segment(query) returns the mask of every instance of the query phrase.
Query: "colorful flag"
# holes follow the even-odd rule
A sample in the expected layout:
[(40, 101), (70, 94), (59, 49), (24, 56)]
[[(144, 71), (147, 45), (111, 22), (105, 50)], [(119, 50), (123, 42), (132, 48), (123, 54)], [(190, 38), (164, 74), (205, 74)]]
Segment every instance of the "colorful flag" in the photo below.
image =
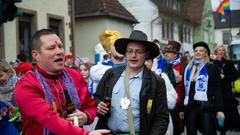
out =
[(218, 14), (219, 12), (220, 19), (222, 22), (225, 21), (225, 16), (229, 15), (230, 13), (230, 4), (229, 0), (223, 0), (219, 5), (216, 11), (217, 11)]

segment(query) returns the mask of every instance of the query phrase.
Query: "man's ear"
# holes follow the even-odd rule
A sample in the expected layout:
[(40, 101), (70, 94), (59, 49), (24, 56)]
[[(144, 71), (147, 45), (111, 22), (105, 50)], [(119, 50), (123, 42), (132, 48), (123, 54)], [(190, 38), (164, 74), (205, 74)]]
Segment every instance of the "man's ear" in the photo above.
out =
[(37, 61), (35, 62), (39, 61), (39, 52), (35, 50), (33, 50), (31, 51), (33, 59)]

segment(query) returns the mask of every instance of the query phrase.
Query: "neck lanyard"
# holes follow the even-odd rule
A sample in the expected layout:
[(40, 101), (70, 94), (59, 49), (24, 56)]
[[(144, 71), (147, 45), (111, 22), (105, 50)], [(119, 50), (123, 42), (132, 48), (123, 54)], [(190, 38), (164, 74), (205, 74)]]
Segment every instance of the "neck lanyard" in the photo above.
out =
[[(124, 96), (128, 98), (130, 101), (131, 99), (129, 89), (129, 70), (127, 66), (125, 70), (124, 83), (125, 91)], [(128, 118), (130, 130), (130, 135), (135, 135), (135, 130), (133, 118), (131, 105), (131, 101), (130, 103), (127, 110), (128, 112)]]

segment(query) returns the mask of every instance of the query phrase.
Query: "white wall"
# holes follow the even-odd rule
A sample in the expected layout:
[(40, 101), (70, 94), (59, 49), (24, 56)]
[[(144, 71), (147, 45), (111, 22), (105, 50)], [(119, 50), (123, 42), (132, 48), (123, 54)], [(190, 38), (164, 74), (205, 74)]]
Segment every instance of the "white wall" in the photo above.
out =
[[(119, 0), (119, 1), (129, 12), (135, 16), (135, 17), (140, 23), (135, 26), (134, 29), (140, 30), (144, 32), (148, 35), (148, 40), (152, 40), (157, 39), (162, 43), (167, 44), (168, 42), (167, 40), (163, 40), (162, 37), (162, 27), (161, 20), (162, 22), (161, 15), (159, 18), (159, 13), (158, 8), (154, 3), (149, 0)], [(179, 34), (179, 29), (177, 23), (175, 23), (174, 26), (174, 40), (179, 41), (179, 37), (178, 32)], [(183, 43), (182, 51), (190, 51), (190, 53), (192, 52), (192, 48), (191, 43)]]
[[(157, 6), (149, 0), (119, 0), (120, 3), (136, 18), (140, 23), (134, 26), (135, 31), (136, 30), (140, 30), (146, 33), (148, 37), (148, 40), (151, 40), (155, 38), (159, 39), (160, 39), (161, 36), (159, 35), (159, 37), (155, 36), (161, 33), (158, 31), (154, 29), (153, 37), (151, 37), (151, 21), (158, 17), (158, 13), (159, 14)], [(156, 27), (160, 25), (159, 23), (154, 23), (154, 28), (156, 25)], [(158, 28), (160, 28), (159, 26)]]
[[(35, 0), (22, 0), (22, 2), (16, 4), (17, 7), (37, 12), (37, 30), (44, 28), (47, 28), (47, 13), (54, 15), (61, 16), (65, 17), (64, 18), (64, 30), (65, 38), (66, 53), (70, 53), (69, 47), (71, 44), (69, 37), (69, 36), (71, 32), (69, 26), (68, 27), (70, 20), (70, 16), (68, 16), (68, 1), (66, 0), (43, 0), (39, 1)], [(6, 60), (8, 61), (16, 59), (17, 52), (15, 51), (17, 50), (16, 46), (17, 42), (17, 38), (16, 21), (18, 19), (16, 19), (10, 22), (4, 23), (4, 40), (5, 50)]]
[(107, 29), (119, 31), (122, 35), (124, 37), (129, 37), (130, 34), (133, 28), (129, 21), (128, 22), (117, 20), (104, 18), (98, 17), (94, 17), (96, 18), (88, 18), (77, 20), (76, 19), (75, 28), (75, 54), (76, 56), (80, 55), (82, 57), (88, 57), (93, 63), (95, 59), (95, 54), (94, 49), (95, 47), (99, 42), (98, 38), (99, 34)]
[[(225, 28), (223, 29), (215, 29), (215, 43), (218, 45), (223, 44), (223, 34), (221, 34), (225, 31), (230, 31), (230, 29), (229, 28)], [(239, 28), (231, 28), (231, 31), (232, 35), (234, 41), (235, 37), (239, 31), (240, 30), (240, 26)]]

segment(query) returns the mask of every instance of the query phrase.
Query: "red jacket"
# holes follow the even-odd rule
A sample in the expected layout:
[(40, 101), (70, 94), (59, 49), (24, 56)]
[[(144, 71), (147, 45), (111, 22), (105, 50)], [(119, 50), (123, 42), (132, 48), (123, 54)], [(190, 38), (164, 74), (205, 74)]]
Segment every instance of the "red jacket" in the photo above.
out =
[(179, 74), (180, 72), (179, 77), (180, 78), (182, 79), (175, 79), (178, 80), (177, 85), (176, 83), (175, 89), (177, 93), (178, 96), (176, 104), (180, 104), (182, 99), (184, 89), (183, 85), (184, 87), (183, 80), (183, 75), (184, 77), (182, 70), (184, 70), (184, 67), (180, 65), (183, 63), (179, 63), (173, 66), (174, 70), (178, 72)]
[[(52, 107), (45, 99), (45, 94), (33, 71), (29, 71), (18, 81), (15, 87), (14, 92), (14, 97), (19, 108), (22, 116), (23, 124), (23, 135), (43, 135), (43, 127), (45, 127), (50, 131), (58, 135), (83, 135), (90, 133), (83, 128), (74, 126), (72, 123), (62, 118), (59, 112), (60, 112), (59, 104), (57, 104), (58, 112), (54, 112)], [(80, 72), (69, 68), (66, 68), (67, 71), (72, 78), (77, 89), (79, 95), (81, 107), (81, 111), (87, 113), (90, 118), (89, 124), (92, 122), (96, 115), (96, 106), (95, 102), (88, 92), (86, 84)], [(55, 102), (58, 103), (55, 98), (59, 97), (62, 107), (65, 103), (63, 91), (63, 82), (61, 76), (57, 75), (53, 76), (48, 74), (37, 66), (37, 67), (46, 79), (53, 93)]]

